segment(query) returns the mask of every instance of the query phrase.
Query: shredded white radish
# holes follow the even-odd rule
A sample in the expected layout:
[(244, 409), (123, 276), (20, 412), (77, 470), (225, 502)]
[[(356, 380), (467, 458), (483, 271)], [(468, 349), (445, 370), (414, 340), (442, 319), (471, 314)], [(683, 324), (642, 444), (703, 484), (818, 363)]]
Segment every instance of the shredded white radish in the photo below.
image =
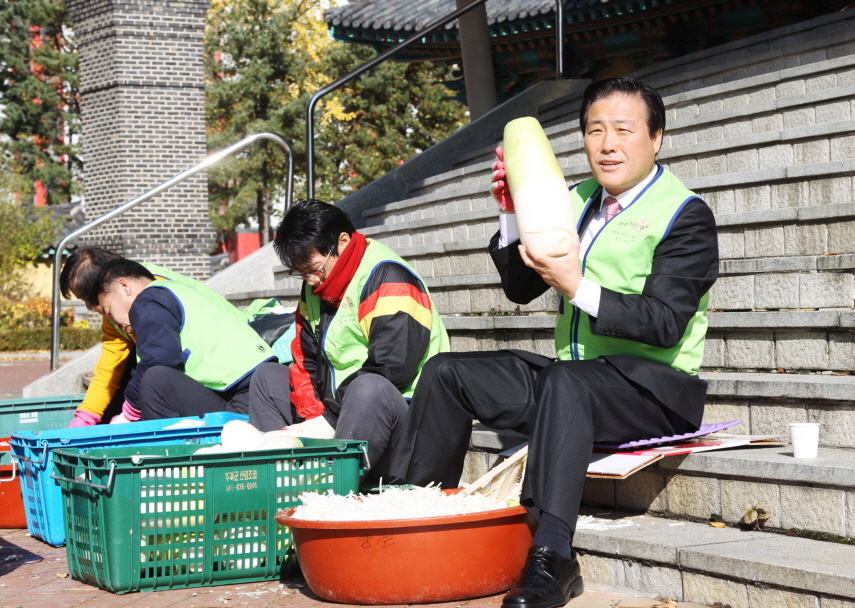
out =
[(496, 503), (479, 494), (444, 494), (438, 487), (429, 486), (408, 489), (390, 488), (379, 494), (357, 495), (351, 493), (346, 496), (308, 492), (301, 494), (302, 505), (297, 507), (293, 516), (298, 519), (328, 521), (358, 521), (411, 519), (457, 515), (505, 508), (510, 505)]

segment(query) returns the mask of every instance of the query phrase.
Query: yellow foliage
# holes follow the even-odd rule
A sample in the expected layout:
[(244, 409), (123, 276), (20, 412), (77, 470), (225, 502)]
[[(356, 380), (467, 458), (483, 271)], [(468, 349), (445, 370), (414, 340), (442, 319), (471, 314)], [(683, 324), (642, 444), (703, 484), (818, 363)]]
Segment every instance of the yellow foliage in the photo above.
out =
[[(315, 91), (331, 83), (334, 80), (320, 69), (323, 57), (333, 45), (344, 44), (331, 39), (327, 32), (327, 26), (323, 18), (324, 10), (338, 4), (337, 0), (266, 0), (270, 11), (297, 9), (298, 15), (291, 34), (294, 47), (307, 54), (309, 66), (303, 74), (302, 82), (293, 84), (289, 87), (287, 99), (282, 100), (286, 103), (299, 97), (302, 90)], [(322, 128), (333, 120), (345, 121), (355, 119), (356, 113), (345, 113), (339, 97), (331, 93), (323, 99), (324, 109)], [(216, 21), (227, 20), (230, 7), (243, 0), (211, 0), (206, 36), (211, 35), (211, 24)]]

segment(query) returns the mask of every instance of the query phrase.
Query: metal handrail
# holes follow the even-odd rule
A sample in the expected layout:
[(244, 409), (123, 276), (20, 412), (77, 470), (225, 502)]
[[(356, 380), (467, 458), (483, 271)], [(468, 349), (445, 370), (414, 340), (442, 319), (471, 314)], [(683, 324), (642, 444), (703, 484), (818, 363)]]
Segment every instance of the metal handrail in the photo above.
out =
[(80, 236), (152, 198), (169, 188), (216, 164), (227, 157), (243, 149), (259, 140), (268, 140), (279, 144), (286, 152), (288, 159), (288, 173), (286, 189), (286, 209), (291, 205), (293, 190), (294, 157), (291, 144), (279, 135), (267, 132), (261, 132), (250, 135), (221, 151), (207, 157), (203, 161), (139, 196), (123, 204), (65, 236), (57, 245), (54, 260), (51, 332), (51, 349), (50, 370), (55, 371), (58, 367), (60, 341), (59, 337), (60, 305), (60, 281), (62, 253), (66, 245)]
[[(472, 3), (453, 12), (426, 27), (395, 46), (388, 49), (344, 76), (317, 91), (311, 98), (307, 106), (306, 123), (307, 183), (307, 198), (314, 198), (314, 110), (317, 103), (321, 98), (364, 73), (395, 54), (473, 9), (486, 3), (488, 0), (474, 0)], [(561, 80), (563, 76), (563, 56), (564, 52), (563, 35), (564, 27), (563, 6), (564, 0), (556, 0), (556, 79)]]

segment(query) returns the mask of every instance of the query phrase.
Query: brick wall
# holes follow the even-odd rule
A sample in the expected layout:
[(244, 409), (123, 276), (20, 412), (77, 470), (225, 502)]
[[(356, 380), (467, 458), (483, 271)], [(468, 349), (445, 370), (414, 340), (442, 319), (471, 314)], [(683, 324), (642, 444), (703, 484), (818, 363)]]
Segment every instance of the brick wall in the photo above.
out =
[[(208, 0), (67, 0), (80, 50), (86, 211), (91, 220), (170, 178), (203, 159), (206, 153), (204, 114), (203, 37)], [(98, 244), (138, 260), (158, 263), (196, 278), (209, 277), (209, 258), (215, 235), (208, 216), (206, 176), (201, 173), (83, 237), (87, 243)]]

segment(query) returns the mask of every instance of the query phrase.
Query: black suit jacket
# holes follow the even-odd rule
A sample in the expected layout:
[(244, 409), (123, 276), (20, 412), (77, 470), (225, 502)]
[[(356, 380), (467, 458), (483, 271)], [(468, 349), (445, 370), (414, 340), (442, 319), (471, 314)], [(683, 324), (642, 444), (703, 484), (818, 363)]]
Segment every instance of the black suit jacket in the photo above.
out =
[[(694, 199), (683, 207), (667, 235), (654, 250), (652, 269), (641, 294), (624, 294), (602, 287), (598, 316), (590, 320), (592, 334), (610, 335), (666, 348), (676, 345), (682, 337), (704, 294), (708, 292), (718, 276), (718, 246), (715, 219), (709, 207), (701, 199)], [(641, 390), (647, 391), (663, 404), (696, 426), (700, 425), (706, 393), (706, 382), (659, 362), (632, 356), (606, 356), (606, 360)], [(517, 248), (518, 241), (504, 248), (498, 248), (498, 232), (491, 240), (488, 250), (500, 275), (505, 295), (515, 303), (526, 304), (546, 292), (549, 287), (535, 271), (524, 264)], [(592, 205), (581, 223), (582, 232), (600, 205)], [(517, 353), (534, 363), (543, 365), (546, 359), (530, 353)]]

